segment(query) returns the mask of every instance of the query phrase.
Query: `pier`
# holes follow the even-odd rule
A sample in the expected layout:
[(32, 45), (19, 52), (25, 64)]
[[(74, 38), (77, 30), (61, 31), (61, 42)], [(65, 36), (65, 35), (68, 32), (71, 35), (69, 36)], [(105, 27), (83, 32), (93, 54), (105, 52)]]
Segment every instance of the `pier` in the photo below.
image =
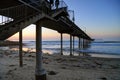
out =
[[(72, 11), (73, 13), (73, 10), (69, 10), (67, 5), (64, 1), (60, 1), (58, 6), (52, 6), (53, 4), (46, 0), (8, 0), (10, 1), (5, 0), (1, 0), (0, 3), (0, 40), (3, 41), (7, 39), (16, 33), (19, 32), (19, 51), (20, 63), (20, 67), (24, 66), (23, 65), (22, 54), (22, 40), (23, 42), (22, 35), (22, 30), (28, 26), (32, 24), (35, 24), (36, 26), (36, 65), (35, 76), (36, 80), (46, 80), (46, 72), (42, 65), (42, 36), (41, 31), (42, 33), (42, 27), (48, 28), (56, 31), (60, 34), (61, 44), (60, 54), (63, 55), (63, 34), (69, 34), (70, 36), (70, 56), (73, 56), (74, 46), (74, 37), (77, 37), (79, 45), (78, 44), (79, 49), (84, 46), (89, 44), (93, 39), (89, 36), (77, 26), (74, 22), (74, 14), (72, 21), (70, 18), (69, 11)], [(82, 42), (81, 44), (81, 40), (82, 38)]]

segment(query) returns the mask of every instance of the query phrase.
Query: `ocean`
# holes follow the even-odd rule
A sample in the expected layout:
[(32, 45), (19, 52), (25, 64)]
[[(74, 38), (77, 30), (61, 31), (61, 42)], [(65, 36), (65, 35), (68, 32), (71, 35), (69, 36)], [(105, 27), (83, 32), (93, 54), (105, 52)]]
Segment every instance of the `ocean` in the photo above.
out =
[[(78, 41), (75, 41), (74, 44), (74, 48), (75, 48), (73, 53), (75, 54), (73, 55), (79, 55), (81, 53), (87, 53), (92, 56), (99, 57), (108, 57), (109, 54), (109, 57), (114, 57), (114, 55), (116, 59), (116, 57), (119, 58), (120, 58), (120, 43), (119, 41), (115, 42), (117, 41), (95, 41), (90, 44), (89, 45), (87, 48), (79, 49), (78, 46)], [(59, 54), (60, 52), (60, 41), (42, 41), (42, 49), (43, 53), (54, 54)], [(23, 46), (23, 50), (28, 51), (35, 51), (35, 46), (36, 48), (35, 43), (35, 41), (24, 41), (22, 42), (26, 45)], [(69, 55), (70, 51), (70, 42), (68, 41), (63, 41), (63, 54), (65, 55)]]
[[(87, 48), (81, 49), (78, 48), (78, 41), (76, 41), (75, 40), (74, 45), (75, 50), (74, 48), (74, 54), (76, 55), (80, 53), (80, 52), (85, 53), (91, 54), (90, 55), (95, 54), (104, 55), (102, 54), (109, 55), (115, 55), (120, 56), (120, 42), (114, 41), (95, 41), (90, 44), (89, 45)], [(42, 44), (42, 49), (44, 53), (55, 54), (60, 53), (60, 41), (43, 41)], [(70, 51), (70, 42), (68, 41), (63, 41), (63, 54), (68, 55), (69, 55)], [(35, 51), (35, 41), (25, 41), (23, 42), (27, 45), (23, 47), (26, 49), (27, 47), (27, 49)]]

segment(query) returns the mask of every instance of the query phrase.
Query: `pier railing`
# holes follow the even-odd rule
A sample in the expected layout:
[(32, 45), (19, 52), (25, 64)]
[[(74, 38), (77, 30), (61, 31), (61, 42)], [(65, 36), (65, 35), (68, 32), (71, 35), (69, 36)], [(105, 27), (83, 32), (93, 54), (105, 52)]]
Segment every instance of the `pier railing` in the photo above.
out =
[[(0, 26), (5, 25), (7, 23), (13, 22), (15, 20), (23, 18), (21, 19), (25, 18), (24, 19), (29, 16), (31, 15), (35, 15), (34, 14), (43, 12), (47, 14), (50, 14), (49, 7), (50, 9), (50, 3), (46, 1), (45, 0), (42, 4), (41, 3), (37, 1), (37, 2), (32, 3), (28, 2), (30, 3), (26, 2), (22, 2), (25, 4), (20, 5), (7, 8), (3, 9), (0, 9)], [(60, 1), (58, 6), (58, 10), (62, 8), (63, 9), (64, 9), (69, 13), (70, 11), (69, 9), (68, 11), (68, 6), (67, 5), (64, 1)], [(73, 18), (73, 15), (69, 14), (69, 17), (70, 20), (72, 20), (74, 19), (71, 19), (71, 15)], [(55, 5), (51, 7), (53, 8), (52, 9), (56, 10), (54, 9), (56, 9)], [(41, 4), (42, 5), (38, 5), (39, 4)], [(33, 6), (36, 5), (38, 6)], [(66, 21), (65, 18), (64, 20)], [(46, 8), (47, 7), (49, 8)]]
[[(61, 8), (68, 8), (67, 4), (63, 1), (59, 1), (58, 9)], [(53, 10), (56, 9), (56, 5), (53, 5), (52, 8)]]
[(49, 10), (50, 10), (51, 6), (49, 2), (45, 0), (44, 1), (36, 0), (31, 1), (33, 0), (30, 1), (32, 2), (28, 1), (19, 0), (20, 2), (30, 7), (39, 12), (43, 11), (44, 12), (48, 14)]
[(0, 25), (3, 25), (12, 21), (15, 21), (13, 20), (21, 17), (25, 18), (24, 17), (26, 16), (27, 10), (28, 7), (25, 5), (20, 5), (16, 6), (3, 9), (0, 9)]
[[(45, 12), (43, 13), (48, 14), (50, 9), (46, 7), (50, 6), (49, 5), (49, 3), (48, 2), (44, 2), (40, 5), (36, 6), (33, 5), (38, 4), (40, 4), (36, 2), (32, 3), (28, 3), (24, 2), (24, 4), (20, 5), (7, 8), (3, 9), (0, 9), (0, 27), (2, 25), (6, 25), (4, 24), (9, 23), (17, 19), (19, 19), (24, 18), (25, 20), (26, 16), (32, 15), (38, 13), (40, 13)], [(40, 6), (43, 5), (45, 6)]]
[(74, 10), (68, 10), (69, 18), (70, 20), (74, 22), (75, 21), (75, 17)]

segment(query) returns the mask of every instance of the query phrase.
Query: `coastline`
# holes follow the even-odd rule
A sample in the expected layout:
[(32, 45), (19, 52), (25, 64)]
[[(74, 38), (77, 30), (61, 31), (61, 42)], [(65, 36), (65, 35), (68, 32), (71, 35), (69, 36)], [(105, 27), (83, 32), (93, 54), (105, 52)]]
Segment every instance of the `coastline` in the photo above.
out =
[[(43, 54), (43, 66), (46, 70), (47, 72), (47, 76), (48, 80), (120, 80), (120, 75), (119, 77), (120, 71), (120, 58), (101, 58), (97, 57), (83, 56), (71, 56), (73, 57), (67, 56), (62, 56), (58, 54), (53, 54), (51, 55), (47, 53), (48, 54)], [(35, 69), (35, 54), (34, 52), (28, 53), (30, 52), (24, 52), (23, 55), (23, 59), (24, 65), (21, 69), (19, 66), (19, 59), (18, 55), (19, 55), (17, 51), (1, 51), (0, 54), (0, 80), (36, 80), (34, 79)]]
[[(120, 58), (120, 54), (115, 54), (115, 53), (113, 54), (109, 53), (111, 54), (107, 53), (91, 52), (81, 52), (75, 51), (74, 54), (74, 56), (84, 56), (82, 55), (87, 56), (95, 57), (102, 58)], [(0, 52), (3, 51), (5, 51), (9, 53), (9, 51), (13, 52), (14, 53), (19, 52), (19, 46), (20, 45), (16, 44), (16, 41), (15, 44), (14, 44), (7, 46), (3, 46), (5, 45), (0, 46)], [(23, 46), (23, 52), (26, 52), (31, 53), (31, 52), (35, 53), (35, 49), (31, 48), (24, 48)], [(59, 52), (58, 51), (54, 52), (49, 50), (43, 50), (43, 53), (47, 53), (52, 55), (53, 54), (59, 54)], [(64, 53), (64, 55), (69, 56), (69, 51), (68, 51)], [(23, 45), (25, 45), (24, 43)], [(7, 45), (8, 45), (8, 44), (7, 43)]]
[(91, 55), (90, 53), (91, 57), (95, 57), (106, 58), (120, 58), (120, 55), (118, 54), (106, 54), (102, 53), (104, 54), (96, 53), (91, 53)]
[[(97, 49), (98, 50), (95, 50), (91, 49), (93, 50), (87, 49), (89, 50), (85, 49), (81, 49), (79, 50), (78, 51), (77, 46), (76, 47), (75, 45), (76, 49), (73, 53), (75, 56), (79, 56), (79, 53), (82, 57), (84, 55), (81, 53), (85, 53), (86, 56), (96, 57), (111, 58), (120, 58), (119, 41), (115, 42), (117, 41), (104, 41), (99, 42), (99, 43), (106, 43), (97, 45), (96, 43), (98, 43), (98, 42), (92, 43), (95, 44), (91, 46), (91, 47), (95, 46), (93, 47), (97, 47)], [(48, 42), (50, 41), (43, 41), (43, 50), (42, 48), (43, 53), (56, 54), (60, 52), (60, 45), (59, 41), (54, 41), (56, 42), (52, 41)], [(0, 41), (0, 50), (8, 50), (15, 51), (19, 50), (19, 41), (11, 41), (5, 40), (7, 41)], [(37, 51), (35, 49), (35, 41), (24, 41), (23, 44), (23, 53), (24, 51), (27, 52), (33, 52)], [(62, 46), (64, 46), (63, 50), (63, 54), (65, 55), (69, 55), (70, 51), (69, 53), (69, 49), (68, 47), (69, 41), (65, 41), (65, 43), (63, 44), (66, 44)], [(104, 51), (103, 49), (101, 51), (101, 45), (103, 45), (102, 49), (103, 48), (104, 48)], [(117, 44), (112, 44), (114, 43), (119, 43)], [(99, 47), (100, 49), (99, 51), (98, 49)], [(104, 47), (105, 46), (107, 45), (107, 47)], [(114, 49), (113, 50), (113, 51), (110, 50)], [(107, 43), (108, 43), (110, 44), (106, 44)], [(98, 46), (100, 45), (100, 47)], [(114, 47), (115, 46), (117, 47)]]

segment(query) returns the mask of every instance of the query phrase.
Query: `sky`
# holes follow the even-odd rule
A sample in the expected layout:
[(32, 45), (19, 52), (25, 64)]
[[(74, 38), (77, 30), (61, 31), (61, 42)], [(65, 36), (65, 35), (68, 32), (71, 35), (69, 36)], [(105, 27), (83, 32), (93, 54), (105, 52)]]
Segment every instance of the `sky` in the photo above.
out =
[[(74, 10), (75, 16), (75, 23), (84, 31), (92, 38), (100, 40), (119, 40), (120, 42), (120, 0), (64, 0), (68, 6), (69, 11), (70, 10)], [(60, 36), (61, 35), (57, 32), (49, 29), (43, 28), (42, 29), (42, 34), (43, 40), (59, 40)], [(35, 38), (35, 25), (31, 25), (24, 29), (23, 32), (24, 37), (23, 35), (24, 40), (34, 40)], [(18, 39), (18, 32), (16, 35), (15, 35), (8, 39), (10, 40), (14, 40)], [(64, 37), (65, 40), (69, 39), (69, 35), (65, 34)]]

